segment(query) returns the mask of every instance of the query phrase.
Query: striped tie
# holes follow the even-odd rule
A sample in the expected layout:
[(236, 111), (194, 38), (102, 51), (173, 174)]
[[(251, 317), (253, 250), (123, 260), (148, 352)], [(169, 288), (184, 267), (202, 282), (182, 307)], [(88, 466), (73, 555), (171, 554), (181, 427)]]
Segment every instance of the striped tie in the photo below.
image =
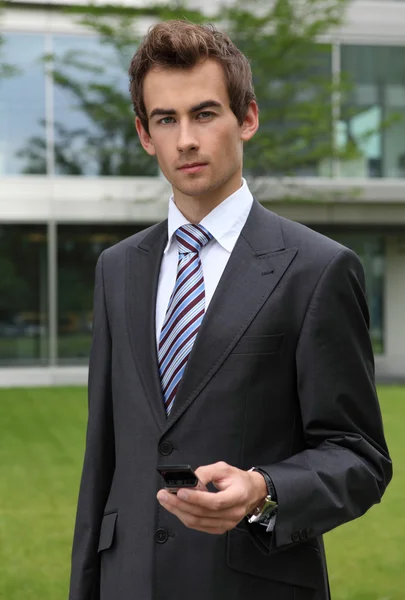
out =
[(179, 250), (176, 284), (170, 299), (161, 332), (158, 353), (159, 369), (166, 411), (169, 415), (189, 356), (205, 313), (205, 290), (203, 274), (199, 251), (212, 239), (212, 235), (201, 225), (188, 224), (181, 227), (175, 232)]

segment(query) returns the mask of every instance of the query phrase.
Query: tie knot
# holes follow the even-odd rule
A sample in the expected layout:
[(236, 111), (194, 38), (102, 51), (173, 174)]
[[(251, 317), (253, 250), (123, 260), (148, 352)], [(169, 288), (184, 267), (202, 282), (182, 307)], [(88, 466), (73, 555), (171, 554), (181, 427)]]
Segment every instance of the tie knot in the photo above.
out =
[(187, 224), (177, 229), (175, 233), (180, 254), (185, 254), (193, 252), (198, 252), (212, 239), (212, 235), (201, 225)]

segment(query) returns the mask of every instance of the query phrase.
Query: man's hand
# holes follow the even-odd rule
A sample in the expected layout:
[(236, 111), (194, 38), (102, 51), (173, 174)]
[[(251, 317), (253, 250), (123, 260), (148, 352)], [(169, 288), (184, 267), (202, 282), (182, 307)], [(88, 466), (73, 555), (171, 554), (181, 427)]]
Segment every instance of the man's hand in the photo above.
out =
[(264, 478), (260, 473), (253, 471), (243, 471), (224, 462), (219, 462), (215, 464), (199, 467), (195, 472), (199, 480), (205, 485), (212, 482), (219, 491), (215, 493), (193, 489), (179, 489), (177, 495), (161, 489), (157, 495), (157, 499), (164, 508), (176, 516), (188, 527), (200, 531), (213, 534), (222, 534), (232, 529), (248, 514), (261, 504), (267, 494), (267, 488)]

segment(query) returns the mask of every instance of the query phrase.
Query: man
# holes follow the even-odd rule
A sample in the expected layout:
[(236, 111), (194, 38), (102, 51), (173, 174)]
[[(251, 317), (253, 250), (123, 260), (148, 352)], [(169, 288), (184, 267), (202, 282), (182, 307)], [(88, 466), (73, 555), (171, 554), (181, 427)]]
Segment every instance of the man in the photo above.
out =
[[(357, 257), (346, 248), (306, 228), (265, 210), (252, 196), (242, 176), (243, 146), (258, 129), (258, 114), (248, 61), (225, 35), (211, 28), (173, 20), (153, 27), (131, 61), (130, 73), (137, 131), (144, 150), (155, 157), (173, 189), (168, 220), (143, 231), (102, 253), (96, 269), (94, 330), (90, 364), (88, 430), (73, 549), (70, 600), (221, 600), (225, 599), (324, 600), (329, 597), (322, 533), (359, 516), (379, 501), (392, 475), (373, 378), (373, 357), (369, 337), (363, 272)], [(187, 463), (195, 467), (198, 478), (210, 491), (181, 489), (176, 496), (164, 490), (157, 466)]]

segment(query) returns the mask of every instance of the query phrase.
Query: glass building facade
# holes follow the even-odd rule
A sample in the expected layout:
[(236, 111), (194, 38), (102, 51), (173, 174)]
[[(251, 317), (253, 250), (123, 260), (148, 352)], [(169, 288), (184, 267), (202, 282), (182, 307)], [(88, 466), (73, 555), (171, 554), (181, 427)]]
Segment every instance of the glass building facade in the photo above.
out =
[(57, 303), (57, 360), (58, 364), (74, 364), (87, 363), (91, 340), (94, 274), (96, 262), (102, 251), (123, 239), (141, 230), (143, 227), (127, 225), (78, 225), (59, 225), (57, 229), (57, 261), (58, 266)]
[(339, 139), (343, 146), (349, 138), (355, 142), (359, 150), (358, 158), (341, 167), (341, 176), (401, 178), (405, 177), (405, 75), (404, 71), (405, 59), (405, 47), (363, 46), (348, 45), (342, 46), (341, 53), (342, 71), (348, 74), (352, 87), (341, 112), (342, 118), (339, 124)]
[[(2, 58), (3, 62), (12, 66), (14, 70), (13, 76), (0, 80), (0, 175), (14, 175), (35, 172), (41, 174), (46, 174), (46, 146), (44, 133), (47, 118), (45, 69), (41, 59), (45, 53), (45, 36), (41, 35), (20, 33), (3, 34)], [(30, 160), (26, 157), (32, 152), (40, 152), (43, 159), (40, 164), (36, 164), (36, 170), (28, 171), (27, 166)]]
[[(125, 225), (95, 225), (61, 224), (57, 227), (57, 283), (48, 277), (48, 254), (51, 250), (47, 238), (47, 227), (43, 225), (12, 225), (0, 225), (0, 350), (0, 366), (65, 365), (87, 365), (91, 340), (94, 276), (96, 261), (102, 251), (147, 226)], [(367, 296), (371, 317), (371, 335), (376, 354), (383, 351), (384, 326), (383, 313), (384, 263), (384, 237), (367, 231), (344, 232), (340, 229), (316, 229), (351, 248), (359, 255), (366, 273)], [(52, 331), (48, 297), (55, 297), (57, 325), (54, 335)], [(51, 347), (56, 347), (56, 357), (51, 357)]]
[[(34, 174), (90, 176), (151, 176), (159, 174), (155, 160), (143, 151), (134, 132), (133, 114), (128, 87), (127, 69), (131, 56), (122, 56), (114, 47), (88, 35), (37, 34), (10, 32), (4, 34), (3, 61), (14, 67), (14, 76), (0, 80), (0, 176)], [(335, 133), (337, 146), (344, 150), (349, 141), (356, 147), (356, 156), (335, 166), (328, 160), (311, 157), (312, 147), (300, 148), (299, 140), (293, 139), (292, 150), (297, 153), (308, 152), (309, 160), (300, 163), (294, 173), (300, 176), (405, 178), (405, 80), (403, 72), (405, 61), (405, 47), (376, 45), (341, 45), (322, 47), (301, 90), (303, 107), (317, 91), (316, 84), (318, 74), (331, 80), (341, 75), (350, 81), (350, 91), (341, 98), (331, 129), (314, 131), (314, 140), (326, 139)], [(269, 174), (260, 162), (261, 144), (265, 144), (265, 139), (257, 138), (256, 147), (254, 140), (247, 147), (246, 162), (251, 175)], [(280, 147), (285, 148), (285, 139), (290, 134), (285, 125), (278, 126), (273, 121), (268, 130), (268, 136), (280, 137)], [(266, 132), (266, 106), (262, 106), (261, 129)], [(326, 111), (332, 110), (332, 98), (325, 99)], [(277, 98), (277, 82), (272, 83)]]
[(0, 226), (0, 365), (18, 365), (48, 364), (49, 356), (47, 251), (47, 229), (45, 225), (12, 224)]
[[(14, 76), (0, 79), (0, 177), (34, 175), (56, 177), (130, 177), (158, 175), (156, 162), (142, 150), (134, 130), (133, 113), (128, 90), (127, 69), (130, 57), (123, 58), (95, 37), (84, 35), (5, 32), (1, 61), (14, 67)], [(33, 365), (78, 365), (87, 363), (91, 338), (94, 271), (98, 256), (106, 248), (147, 226), (134, 223), (98, 224), (56, 223), (50, 239), (50, 223), (3, 223), (0, 216), (0, 366)], [(340, 44), (329, 48), (322, 61), (321, 71), (332, 79), (345, 72), (352, 82), (349, 92), (343, 97), (333, 123), (338, 145), (343, 148), (351, 141), (356, 144), (357, 154), (352, 160), (336, 165), (313, 160), (295, 173), (301, 176), (329, 176), (347, 178), (405, 178), (405, 46)], [(376, 229), (361, 228), (348, 231), (342, 226), (333, 228), (326, 226), (317, 229), (351, 248), (359, 255), (365, 269), (372, 338), (376, 353), (384, 352), (384, 283), (386, 236)], [(51, 264), (57, 266), (52, 277)]]
[(147, 155), (141, 147), (134, 130), (134, 117), (128, 89), (128, 76), (126, 72), (130, 59), (123, 64), (121, 56), (115, 54), (111, 46), (102, 43), (94, 36), (6, 33), (4, 37), (2, 61), (14, 68), (13, 76), (0, 79), (0, 176), (33, 174), (91, 176), (156, 176), (158, 172), (155, 160)]
[[(54, 363), (62, 365), (87, 364), (91, 340), (94, 278), (95, 267), (98, 257), (104, 249), (141, 230), (143, 226), (121, 225), (59, 225), (56, 230), (57, 238), (56, 250), (57, 278), (56, 283), (48, 275), (49, 254), (53, 249), (48, 242), (47, 225), (20, 225), (9, 224), (0, 226), (0, 366), (20, 366), (47, 365)], [(53, 335), (49, 305), (49, 297), (56, 299), (56, 310), (57, 328)], [(51, 356), (51, 347), (56, 347), (56, 357)]]

